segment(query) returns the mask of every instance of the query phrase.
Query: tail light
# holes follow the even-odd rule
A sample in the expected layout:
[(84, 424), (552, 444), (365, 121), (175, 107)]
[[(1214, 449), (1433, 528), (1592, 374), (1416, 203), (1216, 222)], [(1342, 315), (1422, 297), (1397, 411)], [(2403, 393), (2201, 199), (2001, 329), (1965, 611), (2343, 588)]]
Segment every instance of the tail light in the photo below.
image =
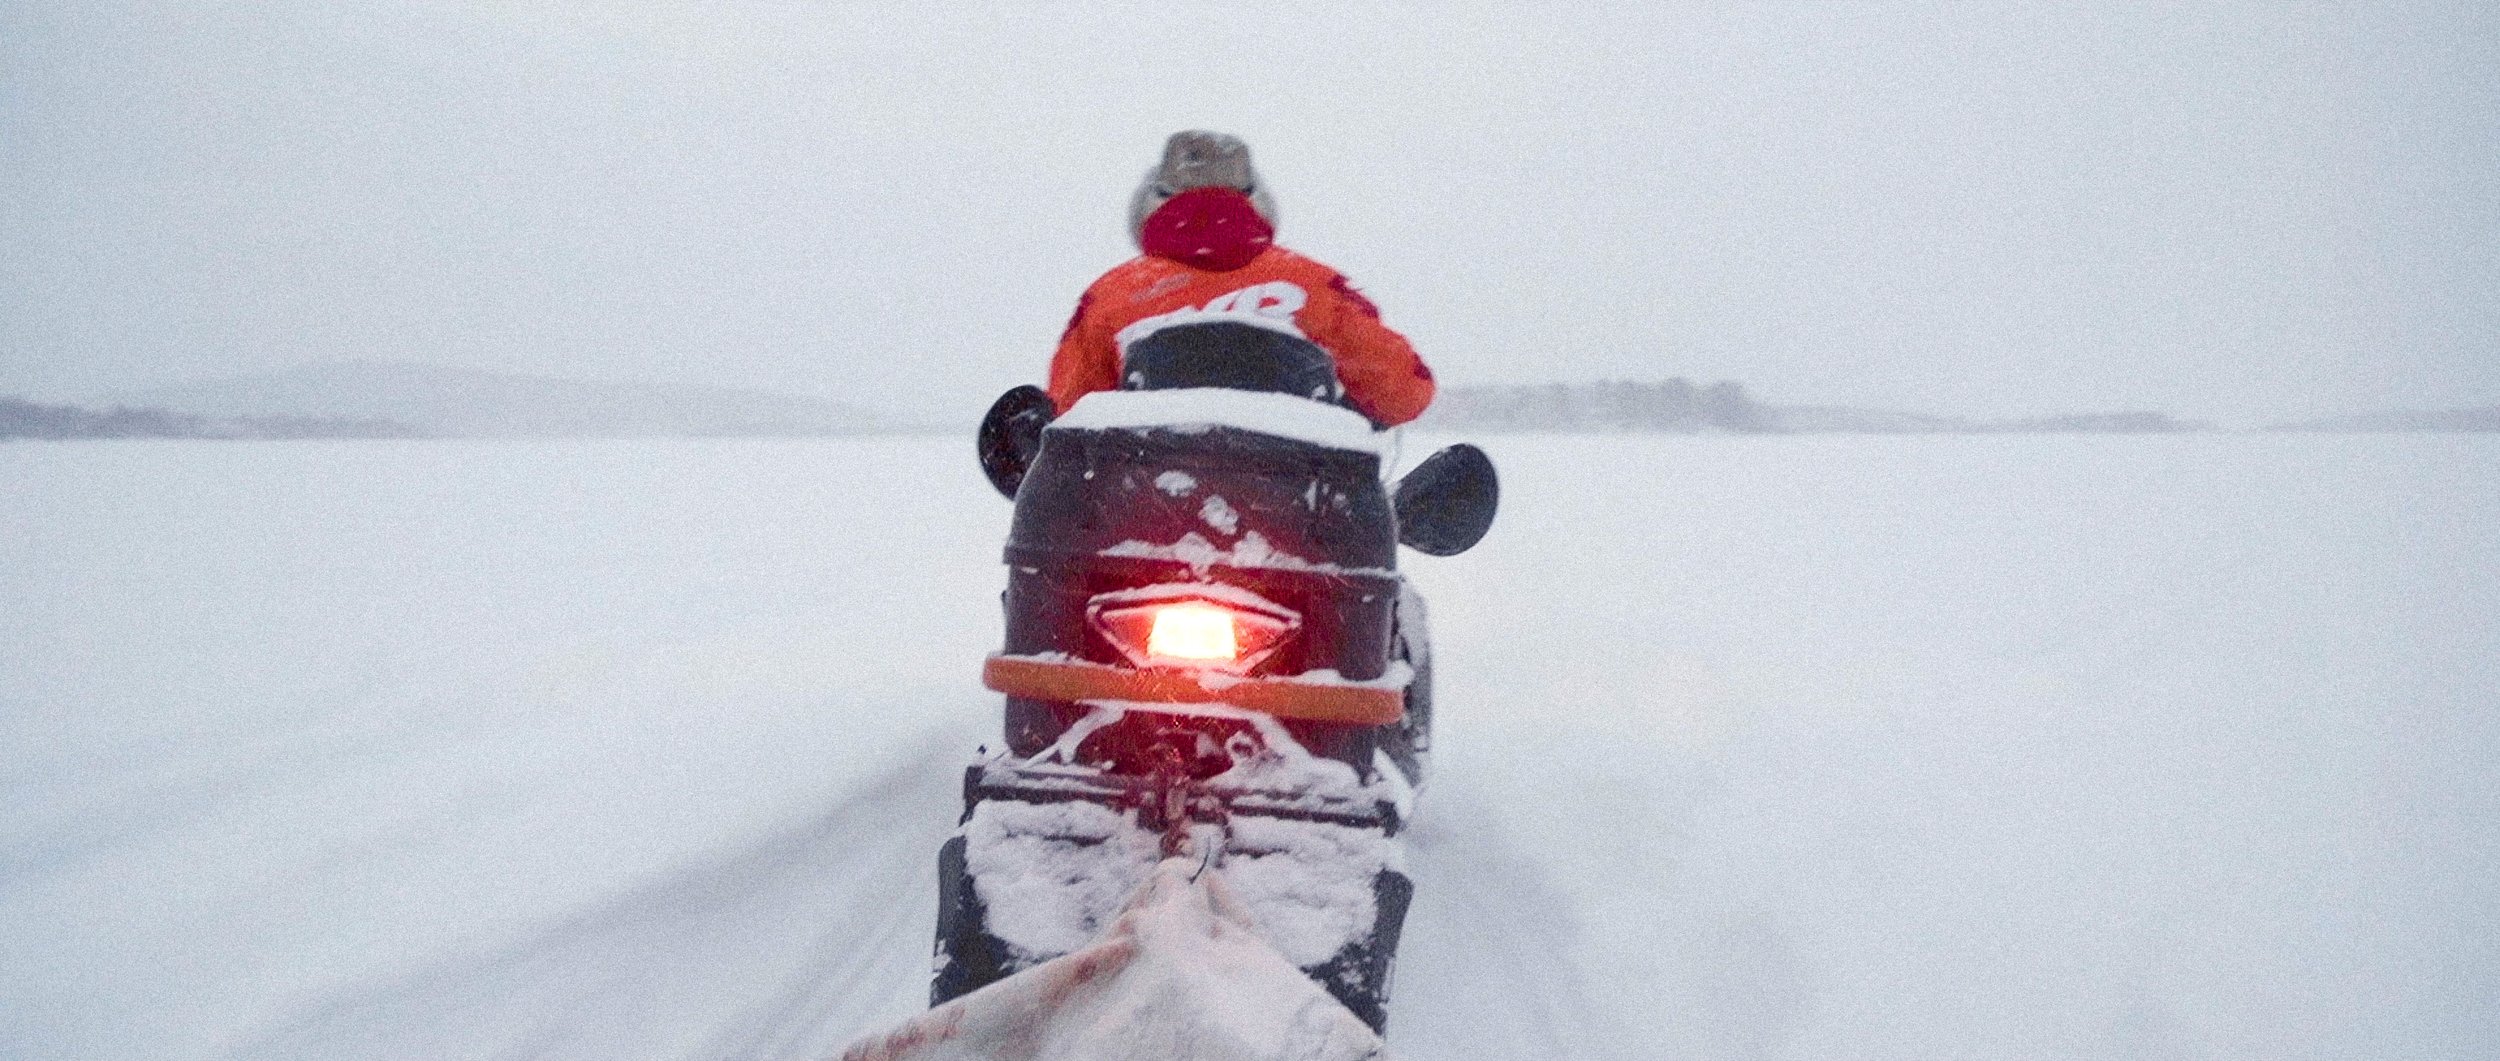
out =
[(1244, 673), (1290, 640), (1301, 628), (1300, 614), (1247, 590), (1214, 583), (1174, 583), (1098, 594), (1088, 604), (1089, 621), (1136, 666), (1208, 667), (1235, 673)]

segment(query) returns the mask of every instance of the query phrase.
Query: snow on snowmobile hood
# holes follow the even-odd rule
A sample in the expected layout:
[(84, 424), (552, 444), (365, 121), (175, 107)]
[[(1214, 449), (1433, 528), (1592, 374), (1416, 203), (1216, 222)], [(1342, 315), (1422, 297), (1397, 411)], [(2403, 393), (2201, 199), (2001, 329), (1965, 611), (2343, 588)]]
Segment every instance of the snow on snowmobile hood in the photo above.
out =
[(1363, 1022), (1265, 942), (1218, 872), (1203, 870), (1194, 859), (1168, 859), (1159, 864), (1116, 921), (1093, 943), (931, 1010), (888, 1033), (856, 1042), (841, 1055), (843, 1061), (993, 1061), (1004, 1058), (1061, 1061), (1386, 1061), (1385, 1045)]
[(1226, 426), (1297, 440), (1325, 447), (1386, 457), (1386, 442), (1365, 417), (1352, 410), (1290, 395), (1220, 388), (1187, 388), (1144, 391), (1104, 391), (1088, 394), (1049, 425), (1050, 429), (1122, 429)]

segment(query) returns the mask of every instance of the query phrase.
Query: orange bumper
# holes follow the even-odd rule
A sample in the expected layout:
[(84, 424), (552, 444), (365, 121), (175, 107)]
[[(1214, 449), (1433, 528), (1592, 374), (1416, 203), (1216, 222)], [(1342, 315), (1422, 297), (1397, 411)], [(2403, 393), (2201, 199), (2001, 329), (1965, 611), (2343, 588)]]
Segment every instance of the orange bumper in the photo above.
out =
[(1398, 722), (1403, 717), (1404, 689), (1380, 684), (1340, 684), (1272, 677), (1258, 678), (1208, 675), (1176, 670), (1143, 671), (1080, 661), (992, 655), (984, 666), (984, 683), (989, 689), (1009, 695), (1061, 701), (1107, 700), (1188, 704), (1224, 704), (1290, 719), (1348, 724), (1383, 725)]

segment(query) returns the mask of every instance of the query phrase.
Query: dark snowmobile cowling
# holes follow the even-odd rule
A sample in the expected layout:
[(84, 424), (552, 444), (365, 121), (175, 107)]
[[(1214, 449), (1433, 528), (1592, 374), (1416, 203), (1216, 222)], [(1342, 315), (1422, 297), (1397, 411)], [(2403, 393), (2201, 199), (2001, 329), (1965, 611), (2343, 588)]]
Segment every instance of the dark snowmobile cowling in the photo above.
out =
[[(1136, 424), (1074, 416), (1052, 425), (1023, 480), (1007, 547), (1006, 645), (990, 669), (992, 686), (1010, 694), (1010, 750), (1032, 755), (1056, 737), (1059, 726), (1022, 701), (1181, 699), (1253, 706), (1287, 719), (1391, 724), (1404, 714), (1402, 690), (1382, 680), (1388, 672), (1398, 588), (1393, 518), (1376, 453), (1219, 424)], [(1217, 592), (1247, 592), (1294, 615), (1296, 635), (1213, 689), (1200, 689), (1192, 669), (1145, 669), (1091, 614), (1102, 595), (1140, 586), (1194, 586)], [(1089, 397), (1140, 411), (1222, 404), (1307, 406), (1302, 400), (1228, 390)], [(1098, 682), (1091, 697), (1075, 692), (1080, 686), (1018, 679), (1051, 671), (1069, 683)], [(1352, 421), (1350, 413), (1313, 406), (1314, 411)]]
[(1482, 537), (1495, 495), (1490, 462), (1469, 446), (1439, 453), (1393, 491), (1382, 481), (1383, 435), (1342, 401), (1326, 352), (1290, 335), (1228, 322), (1174, 327), (1132, 344), (1121, 391), (1090, 394), (1054, 420), (1048, 396), (1023, 387), (994, 404), (978, 438), (984, 474), (1016, 504), (1006, 546), (1005, 643), (984, 665), (984, 682), (1005, 695), (1004, 746), (967, 769), (962, 830), (943, 850), (934, 1003), (951, 1003), (940, 1023), (1001, 1019), (1015, 1038), (1049, 1013), (1003, 1000), (1055, 996), (1067, 977), (1099, 975), (1135, 945), (1193, 950), (1223, 935), (1137, 933), (1152, 893), (1201, 878), (1275, 954), (1375, 1031), (1385, 1025), (1389, 976), (1412, 886), (1402, 871), (1399, 835), (1426, 770), (1431, 714), (1430, 660), (1422, 604), (1396, 571), (1400, 541), (1443, 556)]

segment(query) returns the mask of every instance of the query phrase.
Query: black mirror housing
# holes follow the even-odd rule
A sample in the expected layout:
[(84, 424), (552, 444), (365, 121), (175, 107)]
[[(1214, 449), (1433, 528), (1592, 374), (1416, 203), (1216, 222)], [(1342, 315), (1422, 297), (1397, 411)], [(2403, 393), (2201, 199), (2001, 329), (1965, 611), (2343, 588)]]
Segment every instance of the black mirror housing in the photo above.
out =
[(1475, 446), (1460, 443), (1436, 452), (1399, 480), (1392, 495), (1400, 543), (1432, 556), (1454, 556), (1476, 545), (1490, 529), (1499, 505), (1499, 481), (1489, 457)]
[(981, 422), (976, 438), (977, 454), (985, 476), (1001, 494), (1012, 501), (1040, 447), (1043, 430), (1055, 416), (1055, 405), (1041, 388), (1027, 384), (1008, 390), (993, 403)]

